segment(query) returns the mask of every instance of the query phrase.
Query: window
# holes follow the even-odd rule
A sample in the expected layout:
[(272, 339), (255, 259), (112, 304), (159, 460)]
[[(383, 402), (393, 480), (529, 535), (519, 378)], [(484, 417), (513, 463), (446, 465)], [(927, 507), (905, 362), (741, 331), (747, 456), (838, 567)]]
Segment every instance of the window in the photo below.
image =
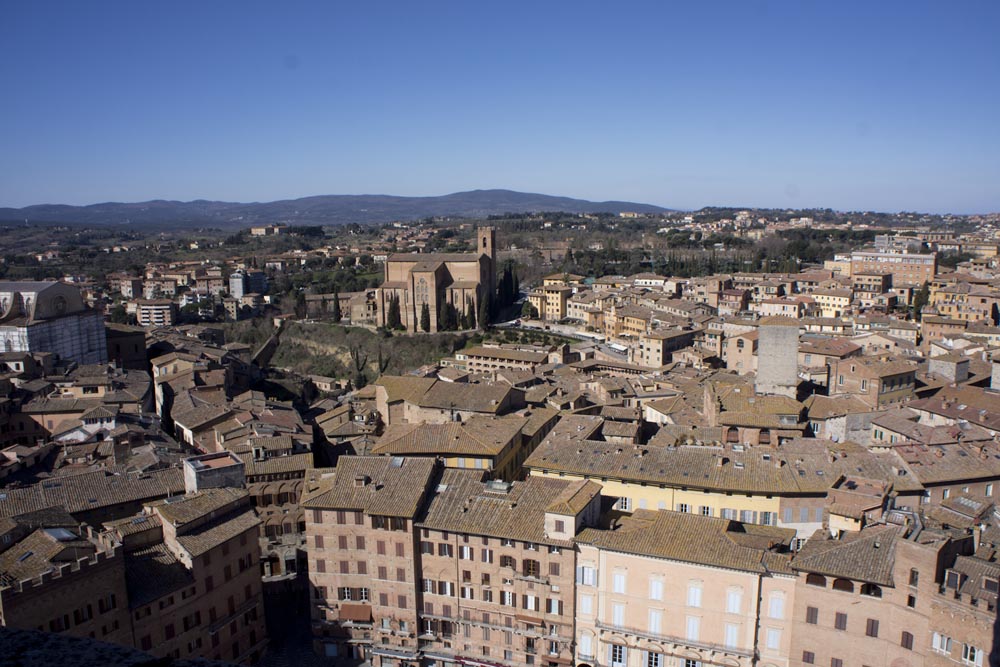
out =
[(458, 549), (460, 553), (459, 558), (463, 560), (474, 560), (474, 551), (471, 547), (467, 546), (462, 546)]
[(702, 588), (700, 582), (693, 582), (688, 585), (687, 592), (687, 606), (692, 607), (701, 607), (702, 599)]
[(698, 641), (700, 636), (700, 617), (688, 616), (686, 619), (686, 639), (690, 641)]
[(984, 486), (986, 487), (985, 488), (984, 495), (988, 497), (992, 497), (993, 493), (993, 483), (989, 483)]
[(649, 610), (648, 629), (649, 632), (655, 634), (660, 634), (662, 627), (662, 611), (658, 610)]
[(860, 594), (872, 597), (881, 598), (882, 596), (882, 589), (877, 584), (866, 583), (861, 585)]
[(807, 575), (806, 580), (806, 584), (813, 586), (826, 587), (826, 578), (821, 575), (811, 573)]
[(780, 649), (781, 641), (781, 631), (778, 629), (769, 628), (766, 633), (766, 648), (775, 651)]
[(900, 645), (904, 648), (908, 650), (913, 650), (913, 642), (914, 638), (912, 634), (906, 631), (902, 631), (901, 640)]
[(581, 595), (579, 599), (579, 610), (581, 614), (589, 615), (593, 613), (593, 595)]
[(807, 664), (815, 664), (815, 654), (810, 651), (803, 651), (802, 663)]
[(932, 649), (939, 653), (950, 654), (952, 649), (952, 639), (949, 637), (936, 632), (934, 632), (932, 639)]
[(963, 648), (962, 659), (965, 664), (977, 667), (982, 667), (984, 654), (983, 650), (968, 644), (963, 644)]
[(831, 658), (831, 667), (843, 667), (843, 660), (839, 658)]
[(547, 608), (546, 610), (548, 614), (562, 615), (563, 609), (562, 601), (555, 598), (549, 598), (547, 601)]
[(768, 616), (773, 619), (784, 619), (784, 596), (779, 593), (772, 593), (769, 598), (768, 612)]
[(835, 628), (838, 630), (845, 631), (847, 627), (847, 614), (839, 612), (837, 612), (835, 616)]
[(616, 627), (624, 627), (625, 607), (623, 604), (616, 603), (612, 605), (612, 624)]
[(664, 663), (663, 658), (664, 658), (663, 654), (656, 653), (650, 652), (645, 652), (646, 658), (644, 662), (646, 667), (663, 667)]
[(663, 580), (657, 577), (655, 577), (650, 579), (649, 599), (658, 601), (663, 600)]
[(818, 608), (814, 607), (807, 607), (806, 612), (806, 623), (814, 625), (818, 623)]
[(548, 572), (549, 576), (556, 577), (560, 575), (560, 564), (557, 562), (550, 562), (549, 565)]
[(540, 576), (540, 565), (538, 561), (527, 559), (523, 561), (523, 576), (537, 578)]
[(481, 550), (481, 561), (485, 563), (493, 563), (493, 550), (491, 549), (485, 548)]
[(917, 586), (919, 579), (919, 571), (916, 569), (911, 569), (909, 576), (909, 586)]
[(583, 585), (592, 586), (596, 586), (596, 570), (594, 567), (584, 566), (577, 567), (577, 583)]
[(730, 614), (739, 614), (742, 606), (742, 591), (738, 589), (731, 589), (727, 591), (726, 606), (726, 612)]
[[(593, 653), (592, 636), (588, 634), (583, 634), (580, 638), (578, 649), (581, 657), (587, 659), (593, 659)], [(506, 655), (510, 651), (505, 652), (505, 659), (510, 660)]]
[(626, 576), (624, 572), (615, 572), (613, 575), (613, 592), (617, 594), (624, 594), (626, 591)]
[(736, 648), (739, 644), (739, 624), (726, 623), (724, 627), (724, 645), (728, 648)]
[(561, 533), (565, 533), (565, 520), (555, 520), (554, 525), (555, 523), (555, 532)]
[(501, 591), (501, 603), (505, 606), (516, 606), (515, 597), (513, 592), (509, 591)]
[(507, 555), (503, 555), (500, 559), (500, 566), (509, 568), (516, 569), (516, 560), (512, 557)]
[(866, 628), (866, 636), (871, 637), (878, 637), (879, 621), (875, 619), (867, 619)]
[(609, 649), (609, 660), (611, 667), (625, 667), (626, 663), (626, 649), (624, 646), (616, 645), (612, 645)]
[(839, 591), (853, 593), (854, 589), (853, 583), (849, 580), (842, 578), (836, 578), (833, 583), (832, 588)]
[(631, 511), (632, 507), (632, 504), (630, 499), (626, 497), (620, 497), (617, 505), (617, 509), (624, 511)]

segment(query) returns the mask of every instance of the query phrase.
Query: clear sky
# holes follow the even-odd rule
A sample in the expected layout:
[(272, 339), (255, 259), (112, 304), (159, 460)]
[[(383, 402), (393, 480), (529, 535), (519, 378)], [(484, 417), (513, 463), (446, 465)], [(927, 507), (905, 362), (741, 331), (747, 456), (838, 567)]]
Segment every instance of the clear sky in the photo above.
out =
[(956, 1), (624, 2), (349, 1), (188, 2), (11, 0), (0, 11), (0, 206), (155, 199), (263, 201), (319, 194), (433, 195), (478, 188), (504, 188), (600, 200), (622, 199), (682, 208), (721, 205), (970, 212), (1000, 211), (1000, 1)]

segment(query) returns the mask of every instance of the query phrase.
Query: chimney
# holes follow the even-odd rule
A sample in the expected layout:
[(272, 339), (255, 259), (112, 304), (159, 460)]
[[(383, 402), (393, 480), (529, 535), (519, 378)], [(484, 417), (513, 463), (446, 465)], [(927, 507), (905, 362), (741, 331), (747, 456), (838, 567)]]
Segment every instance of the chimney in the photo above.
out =
[(354, 477), (354, 486), (358, 488), (367, 486), (370, 481), (370, 477), (363, 475), (359, 475)]

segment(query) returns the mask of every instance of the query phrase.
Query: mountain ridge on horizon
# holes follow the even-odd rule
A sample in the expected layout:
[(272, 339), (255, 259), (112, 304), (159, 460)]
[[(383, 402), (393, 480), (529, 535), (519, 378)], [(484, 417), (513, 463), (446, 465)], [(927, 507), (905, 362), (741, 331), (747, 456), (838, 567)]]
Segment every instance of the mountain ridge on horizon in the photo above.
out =
[(105, 202), (79, 206), (60, 204), (40, 204), (17, 208), (0, 208), (0, 222), (23, 222), (89, 225), (156, 225), (168, 223), (185, 227), (215, 227), (234, 228), (267, 223), (284, 223), (302, 225), (374, 224), (439, 216), (473, 218), (484, 218), (490, 215), (547, 211), (560, 211), (570, 213), (618, 213), (629, 211), (640, 213), (667, 213), (672, 209), (643, 203), (619, 201), (592, 202), (588, 200), (500, 189), (466, 191), (436, 196), (359, 195), (318, 195), (267, 202), (230, 202), (200, 199), (189, 201), (158, 199), (140, 202)]

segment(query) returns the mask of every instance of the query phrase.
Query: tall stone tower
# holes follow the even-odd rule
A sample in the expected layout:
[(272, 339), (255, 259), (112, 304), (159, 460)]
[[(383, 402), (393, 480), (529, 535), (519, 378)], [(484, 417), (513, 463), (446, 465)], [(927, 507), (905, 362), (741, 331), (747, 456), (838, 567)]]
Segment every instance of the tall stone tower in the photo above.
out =
[(495, 264), (495, 228), (491, 227), (481, 227), (477, 229), (478, 239), (478, 253), (487, 255)]
[(758, 366), (755, 392), (764, 395), (781, 395), (795, 398), (797, 394), (798, 380), (798, 361), (799, 323), (794, 319), (782, 317), (770, 317), (761, 321), (759, 328), (758, 351)]
[(496, 297), (496, 277), (497, 273), (496, 254), (496, 231), (494, 227), (478, 227), (477, 232), (477, 246), (480, 257), (486, 255), (487, 261), (481, 263), (481, 283), (483, 287), (483, 294), (479, 297), (484, 299), (487, 294), (492, 299)]

